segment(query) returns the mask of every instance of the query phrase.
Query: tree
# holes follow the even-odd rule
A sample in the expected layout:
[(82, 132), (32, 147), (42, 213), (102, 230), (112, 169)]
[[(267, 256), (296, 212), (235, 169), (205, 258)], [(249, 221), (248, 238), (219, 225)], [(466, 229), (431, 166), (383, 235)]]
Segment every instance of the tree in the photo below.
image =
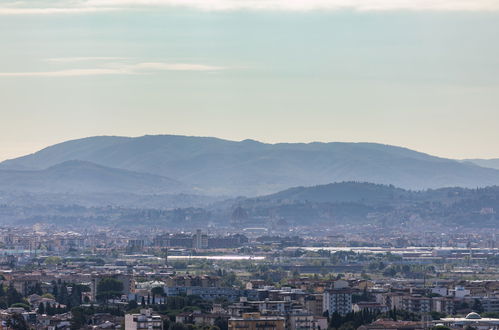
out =
[(214, 325), (218, 327), (221, 330), (228, 330), (228, 321), (225, 319), (221, 317), (217, 317), (214, 322)]
[(61, 262), (62, 259), (60, 257), (54, 256), (50, 256), (46, 258), (44, 262), (48, 265), (55, 265)]
[(7, 302), (8, 307), (9, 306), (12, 306), (11, 305), (16, 303), (20, 303), (24, 302), (22, 295), (16, 290), (12, 284), (8, 287), (6, 294)]
[(170, 327), (171, 322), (169, 318), (167, 317), (163, 319), (163, 329), (168, 330)]
[(163, 296), (165, 293), (163, 287), (155, 287), (151, 289), (151, 293), (154, 295)]
[(28, 330), (29, 328), (25, 321), (23, 316), (22, 315), (18, 313), (14, 313), (7, 321), (7, 327), (9, 327), (15, 330)]
[(138, 308), (138, 304), (136, 300), (130, 300), (128, 303), (127, 310), (132, 310)]
[(71, 330), (76, 330), (80, 329), (86, 324), (86, 320), (85, 313), (84, 309), (80, 307), (73, 307), (71, 311), (71, 316), (72, 314), (71, 321)]
[(169, 330), (186, 330), (187, 328), (184, 324), (175, 322), (171, 324)]
[(52, 294), (55, 300), (58, 295), (58, 288), (57, 283), (56, 281), (52, 281)]
[(477, 313), (482, 313), (484, 310), (483, 306), (480, 300), (475, 298), (472, 307), (473, 311), (475, 311)]
[(34, 287), (30, 288), (28, 294), (28, 295), (35, 294), (40, 295), (40, 297), (43, 293), (40, 282), (37, 282)]
[(68, 303), (72, 306), (78, 306), (81, 304), (82, 296), (80, 286), (76, 285), (74, 285), (73, 284), (71, 293), (69, 296)]
[(60, 288), (59, 294), (56, 298), (59, 303), (67, 305), (69, 302), (69, 297), (68, 290), (65, 283), (63, 283)]
[(97, 299), (101, 301), (107, 302), (107, 300), (115, 298), (121, 296), (123, 292), (123, 283), (116, 279), (109, 277), (108, 278), (104, 278), (98, 283), (97, 288)]
[(55, 308), (51, 305), (53, 304), (47, 303), (45, 310), (47, 315), (51, 315), (50, 316), (55, 314)]
[(40, 314), (45, 314), (45, 306), (44, 304), (40, 302), (39, 307), (38, 305), (37, 313)]
[(24, 303), (17, 303), (13, 304), (9, 307), (20, 307), (27, 311), (30, 311), (30, 306)]
[(444, 313), (434, 311), (433, 310), (430, 314), (433, 320), (440, 320), (441, 318), (445, 318), (447, 315)]

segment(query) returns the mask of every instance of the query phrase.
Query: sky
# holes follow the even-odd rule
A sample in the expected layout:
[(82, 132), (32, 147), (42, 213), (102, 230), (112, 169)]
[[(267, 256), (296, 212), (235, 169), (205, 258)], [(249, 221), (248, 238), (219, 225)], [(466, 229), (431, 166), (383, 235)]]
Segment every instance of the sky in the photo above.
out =
[(499, 158), (499, 0), (63, 0), (23, 1), (1, 0), (0, 8), (0, 160), (21, 156), (62, 141), (96, 135), (140, 136), (147, 134), (175, 134), (217, 137), (234, 140), (253, 139), (265, 142), (302, 142), (321, 141), (376, 142), (406, 147), (439, 156), (453, 158)]

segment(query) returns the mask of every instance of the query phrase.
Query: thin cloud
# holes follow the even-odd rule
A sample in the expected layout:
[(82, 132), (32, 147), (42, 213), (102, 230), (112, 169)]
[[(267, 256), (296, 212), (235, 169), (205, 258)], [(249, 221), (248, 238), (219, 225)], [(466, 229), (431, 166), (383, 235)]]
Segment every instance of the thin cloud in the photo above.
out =
[(24, 2), (17, 2), (13, 5), (0, 6), (0, 15), (17, 15), (28, 14), (32, 15), (93, 13), (105, 11), (149, 9), (161, 7), (182, 7), (210, 11), (250, 10), (257, 11), (261, 10), (288, 11), (338, 10), (375, 11), (405, 10), (426, 11), (499, 11), (499, 0), (493, 0), (74, 0), (68, 4), (60, 1), (49, 1), (49, 5), (43, 5), (43, 2), (33, 2), (38, 5), (28, 5)]
[(182, 7), (186, 7), (204, 10), (279, 10), (296, 11), (319, 10), (337, 10), (346, 9), (363, 11), (368, 10), (454, 10), (458, 11), (499, 10), (499, 1), (495, 0), (87, 0), (83, 2), (84, 6), (121, 8), (122, 7), (149, 7), (153, 6)]
[(147, 62), (128, 65), (117, 65), (113, 68), (101, 68), (79, 69), (73, 69), (37, 72), (0, 72), (0, 77), (63, 77), (86, 76), (109, 75), (131, 75), (144, 74), (162, 71), (193, 71), (212, 72), (227, 69), (224, 67), (199, 64), (179, 63)]
[(57, 62), (62, 63), (75, 62), (96, 61), (125, 60), (129, 58), (123, 57), (61, 57), (59, 58), (51, 58), (45, 59), (45, 61), (50, 62)]
[(61, 77), (84, 76), (107, 75), (126, 74), (131, 74), (128, 72), (116, 69), (70, 69), (68, 70), (49, 71), (41, 72), (4, 72), (0, 73), (0, 77)]
[(9, 7), (0, 7), (0, 15), (42, 15), (65, 14), (84, 14), (101, 12), (114, 11), (122, 9), (120, 8), (93, 7), (78, 7), (56, 8), (35, 8), (21, 7), (17, 8)]
[(132, 71), (141, 70), (148, 70), (179, 71), (217, 71), (225, 69), (224, 67), (207, 65), (201, 64), (177, 63), (169, 64), (171, 63), (151, 62), (144, 63), (140, 63), (131, 67)]

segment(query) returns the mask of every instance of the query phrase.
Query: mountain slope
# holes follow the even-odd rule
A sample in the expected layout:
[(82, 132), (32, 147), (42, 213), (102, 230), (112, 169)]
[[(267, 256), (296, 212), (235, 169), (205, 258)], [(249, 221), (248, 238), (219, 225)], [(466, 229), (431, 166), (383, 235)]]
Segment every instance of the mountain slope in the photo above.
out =
[(257, 198), (258, 200), (279, 201), (307, 201), (319, 203), (348, 203), (361, 202), (369, 204), (386, 203), (395, 200), (400, 200), (412, 198), (418, 193), (412, 192), (391, 186), (369, 183), (347, 182), (340, 183), (335, 183), (310, 187), (295, 187), (273, 194)]
[(295, 187), (271, 195), (235, 200), (230, 207), (232, 221), (239, 226), (264, 226), (271, 222), (275, 223), (284, 220), (287, 224), (304, 225), (320, 224), (329, 225), (333, 223), (344, 225), (358, 222), (394, 226), (398, 226), (404, 223), (414, 228), (423, 228), (428, 225), (433, 226), (457, 225), (487, 227), (497, 228), (498, 222), (497, 211), (499, 207), (499, 185), (477, 189), (455, 188), (443, 188), (434, 190), (410, 191), (391, 186), (354, 182), (343, 182), (310, 187)]
[(150, 174), (139, 173), (126, 170), (110, 168), (83, 161), (67, 161), (42, 170), (0, 170), (0, 191), (22, 191), (40, 193), (133, 193), (141, 194), (142, 193), (155, 193), (178, 192), (188, 191), (187, 187), (179, 182), (168, 178)]
[(470, 162), (477, 165), (482, 167), (495, 169), (499, 170), (499, 158), (497, 159), (469, 159), (464, 161), (469, 162)]
[(266, 144), (251, 140), (238, 142), (206, 137), (161, 135), (132, 138), (122, 137), (94, 137), (64, 142), (47, 148), (33, 154), (0, 163), (0, 169), (25, 169), (40, 170), (68, 160), (77, 159), (109, 167), (169, 177), (196, 186), (202, 193), (259, 195), (271, 193), (295, 186), (306, 186), (345, 181), (358, 181), (389, 184), (404, 188), (419, 189), (453, 186), (473, 187), (499, 184), (499, 171), (457, 161), (435, 157), (404, 148), (371, 143), (290, 143)]

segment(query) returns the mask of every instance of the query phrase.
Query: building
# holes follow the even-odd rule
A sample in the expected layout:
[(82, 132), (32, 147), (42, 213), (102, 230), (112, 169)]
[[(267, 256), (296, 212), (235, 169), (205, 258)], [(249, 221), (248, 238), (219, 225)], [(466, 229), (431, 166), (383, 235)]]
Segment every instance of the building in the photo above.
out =
[(208, 237), (207, 235), (202, 233), (201, 230), (198, 229), (194, 235), (192, 240), (194, 249), (204, 249), (208, 248)]
[(313, 330), (322, 330), (320, 329), (326, 330), (328, 327), (328, 322), (326, 317), (319, 316), (315, 316), (307, 313), (295, 313), (288, 316), (287, 324), (286, 328), (290, 330), (302, 330), (306, 329)]
[(427, 329), (424, 324), (420, 322), (406, 321), (396, 321), (390, 320), (380, 319), (368, 325), (363, 325), (358, 328), (358, 330), (385, 330), (389, 329), (394, 330), (420, 330)]
[(243, 329), (250, 330), (285, 330), (285, 318), (276, 316), (263, 316), (259, 313), (246, 313), (241, 317), (233, 317), (229, 319), (228, 326), (229, 330)]
[(153, 315), (152, 309), (141, 309), (139, 314), (125, 314), (125, 330), (135, 330), (142, 329), (159, 330), (163, 330), (163, 323), (161, 317), (158, 315)]
[(309, 294), (311, 295), (307, 295), (304, 299), (304, 306), (305, 310), (306, 310), (314, 315), (322, 315), (323, 313), (323, 294)]
[(402, 299), (402, 309), (411, 312), (411, 313), (422, 314), (431, 312), (431, 298), (421, 296), (417, 295), (412, 295), (414, 296), (404, 296)]
[(454, 328), (462, 328), (471, 327), (480, 330), (488, 330), (490, 329), (495, 330), (499, 329), (499, 318), (482, 318), (478, 313), (472, 312), (467, 315), (466, 317), (462, 318), (443, 318), (433, 323), (440, 324)]
[(373, 302), (359, 302), (353, 305), (353, 311), (356, 312), (367, 311), (373, 313), (384, 313), (388, 311), (389, 310), (387, 306), (379, 303)]
[(351, 289), (347, 288), (343, 288), (341, 289), (329, 289), (324, 292), (323, 305), (323, 312), (328, 312), (330, 316), (334, 313), (338, 313), (341, 315), (346, 315), (352, 311), (352, 293)]

